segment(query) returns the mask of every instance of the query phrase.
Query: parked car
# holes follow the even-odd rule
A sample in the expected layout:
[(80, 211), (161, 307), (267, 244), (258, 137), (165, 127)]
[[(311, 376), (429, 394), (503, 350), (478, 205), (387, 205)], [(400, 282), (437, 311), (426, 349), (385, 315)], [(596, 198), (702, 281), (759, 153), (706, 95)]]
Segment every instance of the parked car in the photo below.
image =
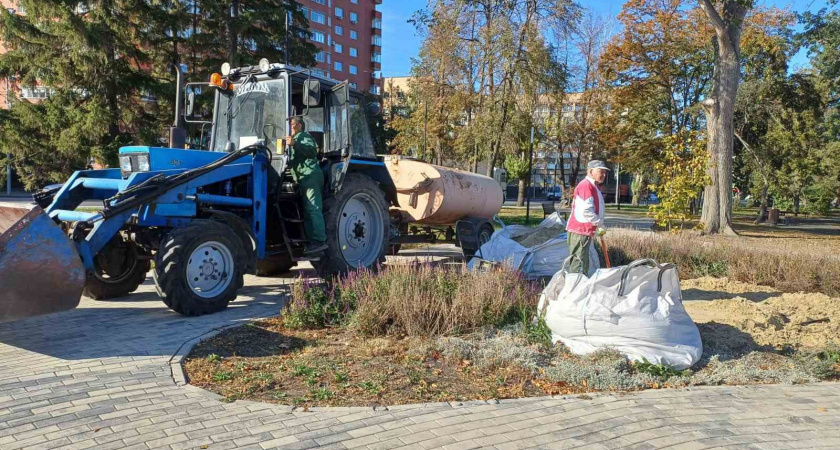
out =
[(546, 199), (549, 200), (558, 200), (562, 199), (563, 193), (562, 188), (558, 186), (554, 186), (547, 189), (546, 194)]

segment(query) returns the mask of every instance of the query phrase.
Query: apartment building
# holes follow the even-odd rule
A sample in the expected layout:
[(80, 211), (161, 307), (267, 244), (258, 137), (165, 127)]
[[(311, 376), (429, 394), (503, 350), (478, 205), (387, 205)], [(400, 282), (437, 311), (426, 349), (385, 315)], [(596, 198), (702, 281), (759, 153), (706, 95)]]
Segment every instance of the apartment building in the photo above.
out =
[(317, 64), (315, 70), (334, 79), (348, 80), (355, 89), (380, 95), (382, 91), (381, 66), (382, 38), (382, 14), (376, 8), (383, 0), (296, 0), (303, 6), (311, 27), (311, 41), (321, 50), (316, 57)]
[[(382, 14), (376, 8), (383, 0), (295, 0), (303, 6), (311, 27), (311, 41), (321, 50), (316, 57), (317, 63), (315, 70), (322, 74), (338, 80), (348, 80), (355, 89), (380, 95), (382, 90), (381, 68), (382, 36)], [(9, 92), (16, 93), (18, 97), (32, 101), (45, 98), (49, 95), (48, 87), (19, 88), (12, 79), (0, 79), (0, 108), (9, 108)], [(25, 14), (22, 4), (17, 0), (0, 0), (2, 7), (16, 14)], [(0, 55), (6, 51), (1, 41), (0, 42)]]

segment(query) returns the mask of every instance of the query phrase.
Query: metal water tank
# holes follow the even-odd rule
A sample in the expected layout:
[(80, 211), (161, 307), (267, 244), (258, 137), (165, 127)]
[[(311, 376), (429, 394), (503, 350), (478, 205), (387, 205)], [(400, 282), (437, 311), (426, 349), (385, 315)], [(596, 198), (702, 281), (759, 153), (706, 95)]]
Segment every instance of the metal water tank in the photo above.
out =
[(397, 189), (399, 208), (404, 221), (430, 225), (452, 224), (466, 217), (491, 218), (500, 211), (503, 204), (503, 193), (500, 184), (492, 178), (473, 173), (435, 165), (398, 156), (389, 156), (384, 160)]

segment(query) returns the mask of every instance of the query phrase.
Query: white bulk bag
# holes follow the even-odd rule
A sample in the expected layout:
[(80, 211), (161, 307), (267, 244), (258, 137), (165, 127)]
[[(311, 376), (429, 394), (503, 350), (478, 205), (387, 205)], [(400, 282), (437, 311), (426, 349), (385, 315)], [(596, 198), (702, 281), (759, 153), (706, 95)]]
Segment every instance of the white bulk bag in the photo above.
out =
[(565, 267), (554, 276), (541, 295), (538, 309), (552, 333), (553, 342), (560, 341), (576, 354), (585, 355), (603, 348), (613, 348), (635, 361), (646, 360), (654, 364), (663, 364), (678, 370), (689, 368), (699, 360), (702, 354), (702, 343), (698, 329), (683, 307), (677, 268), (671, 264), (660, 265), (652, 259), (637, 260), (626, 266), (597, 270), (591, 277), (566, 271)]
[[(567, 236), (565, 232), (558, 233), (557, 237), (535, 246), (526, 248), (513, 239), (532, 232), (537, 229), (554, 227), (565, 228), (565, 223), (556, 212), (546, 218), (535, 228), (519, 225), (504, 226), (493, 234), (490, 240), (481, 247), (468, 265), (471, 270), (478, 265), (481, 260), (503, 263), (520, 270), (529, 278), (553, 276), (560, 268), (569, 255)], [(593, 244), (590, 248), (590, 268), (589, 273), (593, 274), (599, 268), (598, 256)]]

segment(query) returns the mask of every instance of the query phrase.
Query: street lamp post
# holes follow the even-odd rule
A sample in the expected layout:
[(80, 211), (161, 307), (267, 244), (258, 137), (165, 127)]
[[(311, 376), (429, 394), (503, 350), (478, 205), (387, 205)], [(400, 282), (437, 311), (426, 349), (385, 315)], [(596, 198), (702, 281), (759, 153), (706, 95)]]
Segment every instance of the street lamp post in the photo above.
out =
[(616, 181), (616, 191), (615, 204), (617, 205), (617, 209), (620, 210), (620, 163), (616, 163), (616, 169), (615, 173)]

